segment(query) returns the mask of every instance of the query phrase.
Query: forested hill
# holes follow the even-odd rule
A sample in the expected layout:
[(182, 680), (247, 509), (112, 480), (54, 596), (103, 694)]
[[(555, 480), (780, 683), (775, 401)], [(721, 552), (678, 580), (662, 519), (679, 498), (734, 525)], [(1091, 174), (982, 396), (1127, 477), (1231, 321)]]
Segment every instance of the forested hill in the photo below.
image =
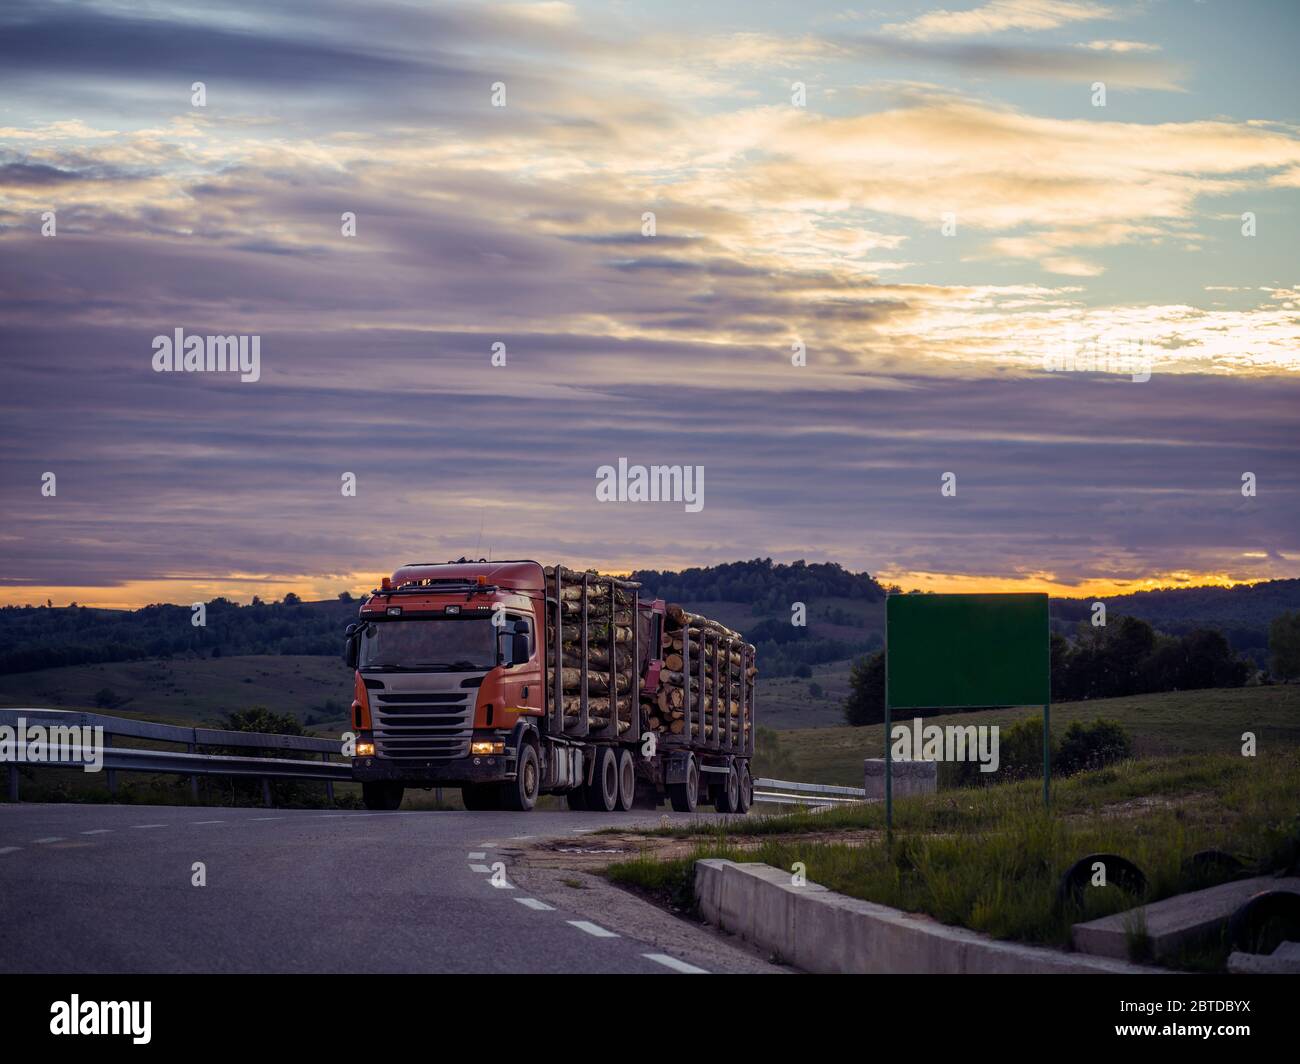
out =
[[(1279, 614), (1300, 610), (1300, 579), (1285, 579), (1230, 587), (1196, 587), (1147, 591), (1103, 598), (1109, 616), (1127, 615), (1142, 619), (1161, 631), (1177, 635), (1205, 628), (1222, 630), (1236, 650), (1266, 647), (1269, 624)], [(1052, 598), (1051, 615), (1058, 620), (1075, 622), (1089, 618), (1094, 598), (1069, 599)]]
[(878, 601), (885, 597), (885, 590), (867, 572), (855, 573), (835, 563), (810, 563), (800, 560), (789, 564), (775, 563), (768, 557), (676, 572), (649, 570), (634, 571), (630, 578), (641, 582), (647, 591), (671, 601), (702, 603), (721, 601), (746, 603), (759, 607), (756, 612), (775, 611), (789, 612), (791, 602), (809, 602), (834, 598), (843, 598)]
[(349, 596), (330, 601), (304, 602), (289, 594), (283, 602), (265, 603), (258, 599), (245, 606), (219, 597), (206, 604), (205, 625), (195, 626), (190, 606), (159, 604), (131, 611), (79, 607), (6, 607), (0, 610), (0, 675), (70, 665), (199, 655), (204, 657), (258, 654), (341, 655), (344, 627), (356, 619), (359, 604)]
[[(677, 572), (637, 571), (631, 575), (643, 585), (643, 593), (683, 604), (723, 622), (740, 631), (757, 646), (762, 673), (767, 677), (810, 676), (814, 665), (857, 657), (880, 645), (885, 589), (866, 572), (854, 573), (835, 563), (774, 563), (769, 557)], [(792, 625), (792, 608), (796, 602), (805, 606), (805, 625)]]
[[(303, 602), (289, 594), (284, 601), (241, 604), (220, 598), (206, 604), (206, 626), (194, 626), (189, 605), (155, 605), (132, 611), (66, 606), (0, 608), (0, 673), (16, 673), (61, 666), (168, 657), (273, 654), (334, 656), (342, 652), (342, 631), (356, 616), (358, 603), (345, 591), (335, 601)], [(735, 626), (760, 647), (765, 676), (803, 675), (811, 665), (858, 656), (880, 644), (885, 590), (872, 576), (831, 563), (774, 563), (769, 557), (675, 572), (644, 570), (633, 573), (648, 594), (689, 605)], [(1105, 599), (1110, 620), (1129, 614), (1173, 635), (1201, 628), (1221, 629), (1235, 650), (1248, 650), (1261, 661), (1270, 621), (1279, 614), (1300, 609), (1300, 580), (1292, 579), (1231, 588), (1203, 587), (1144, 592)], [(1059, 630), (1068, 632), (1089, 616), (1093, 599), (1052, 599), (1052, 615)], [(791, 625), (791, 606), (798, 601), (807, 605), (807, 627)]]

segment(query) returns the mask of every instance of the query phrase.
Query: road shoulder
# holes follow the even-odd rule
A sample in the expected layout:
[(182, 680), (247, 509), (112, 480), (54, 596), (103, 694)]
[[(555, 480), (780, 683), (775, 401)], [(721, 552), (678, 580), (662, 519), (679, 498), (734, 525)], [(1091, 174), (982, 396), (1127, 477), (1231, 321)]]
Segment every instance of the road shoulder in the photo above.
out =
[[(607, 881), (598, 871), (604, 864), (624, 858), (626, 853), (575, 853), (569, 862), (553, 838), (503, 853), (511, 858), (509, 875), (519, 889), (561, 909), (572, 910), (600, 925), (712, 973), (745, 974), (792, 974), (796, 969), (771, 963), (766, 955), (732, 935), (689, 918), (671, 912)], [(615, 848), (619, 844), (588, 837), (583, 843), (573, 843), (573, 849)]]

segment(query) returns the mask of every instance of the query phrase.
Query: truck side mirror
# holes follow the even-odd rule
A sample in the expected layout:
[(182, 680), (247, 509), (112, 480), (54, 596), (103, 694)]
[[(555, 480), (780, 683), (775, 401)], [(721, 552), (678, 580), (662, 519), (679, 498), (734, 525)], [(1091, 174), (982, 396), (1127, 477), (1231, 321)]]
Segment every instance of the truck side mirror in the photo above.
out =
[(513, 634), (511, 644), (511, 665), (526, 665), (530, 657), (530, 649), (528, 631), (517, 631)]
[(345, 631), (345, 648), (343, 657), (346, 664), (351, 668), (356, 668), (359, 654), (359, 641), (358, 630), (361, 626), (355, 623), (349, 625)]

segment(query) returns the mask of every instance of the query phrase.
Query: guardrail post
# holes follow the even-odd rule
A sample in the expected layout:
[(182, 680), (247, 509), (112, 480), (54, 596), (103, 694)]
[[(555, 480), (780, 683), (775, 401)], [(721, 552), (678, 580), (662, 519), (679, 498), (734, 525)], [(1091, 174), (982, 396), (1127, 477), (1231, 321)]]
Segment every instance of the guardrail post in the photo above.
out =
[(263, 804), (267, 807), (271, 807), (272, 803), (269, 777), (262, 777)]
[[(190, 776), (190, 787), (192, 800), (194, 804), (198, 804), (199, 799), (198, 788), (198, 776)], [(190, 742), (187, 746), (187, 752), (193, 755), (196, 751), (196, 745)]]
[[(115, 798), (117, 790), (116, 786), (117, 782), (116, 770), (110, 768), (106, 770), (107, 779), (107, 783), (111, 798)], [(105, 731), (104, 740), (104, 746), (107, 748), (112, 746), (112, 735)]]
[(19, 794), (19, 766), (15, 763), (11, 763), (8, 767), (8, 798), (10, 802), (16, 803), (20, 801)]
[[(333, 781), (326, 780), (326, 790), (328, 803), (332, 806), (335, 804), (335, 798), (333, 785)], [(322, 762), (329, 763), (330, 753), (322, 752)]]

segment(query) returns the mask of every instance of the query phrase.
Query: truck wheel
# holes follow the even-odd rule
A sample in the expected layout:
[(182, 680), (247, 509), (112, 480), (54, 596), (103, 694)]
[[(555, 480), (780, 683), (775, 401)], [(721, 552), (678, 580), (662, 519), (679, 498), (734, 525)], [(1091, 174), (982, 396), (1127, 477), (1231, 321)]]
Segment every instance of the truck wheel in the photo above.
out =
[(737, 771), (734, 767), (729, 771), (724, 783), (716, 789), (715, 798), (715, 808), (720, 813), (733, 813), (739, 811), (740, 799), (740, 783)]
[(691, 813), (695, 811), (697, 804), (699, 779), (698, 770), (693, 756), (688, 762), (687, 777), (685, 783), (675, 783), (668, 786), (669, 800), (674, 811)]
[(753, 803), (753, 782), (747, 762), (741, 766), (739, 778), (737, 811), (742, 814), (747, 813)]
[(598, 747), (592, 781), (587, 792), (587, 805), (590, 810), (612, 812), (618, 804), (619, 783), (617, 757), (609, 746)]
[(587, 800), (587, 793), (585, 785), (581, 785), (565, 793), (568, 809), (576, 811), (584, 811), (588, 809)]
[(629, 811), (633, 808), (636, 792), (636, 776), (634, 759), (630, 750), (624, 748), (618, 754), (618, 808), (622, 811)]
[(501, 794), (499, 785), (468, 784), (461, 787), (462, 800), (466, 810), (477, 811), (495, 810), (500, 808), (500, 800)]
[(515, 811), (529, 811), (533, 809), (539, 792), (540, 780), (539, 762), (536, 749), (530, 742), (523, 742), (520, 747), (517, 763), (517, 772), (515, 781), (507, 781), (501, 785), (501, 803), (504, 808)]
[(398, 784), (382, 781), (363, 782), (363, 803), (367, 809), (375, 811), (395, 811), (400, 807), (404, 793), (404, 787)]

